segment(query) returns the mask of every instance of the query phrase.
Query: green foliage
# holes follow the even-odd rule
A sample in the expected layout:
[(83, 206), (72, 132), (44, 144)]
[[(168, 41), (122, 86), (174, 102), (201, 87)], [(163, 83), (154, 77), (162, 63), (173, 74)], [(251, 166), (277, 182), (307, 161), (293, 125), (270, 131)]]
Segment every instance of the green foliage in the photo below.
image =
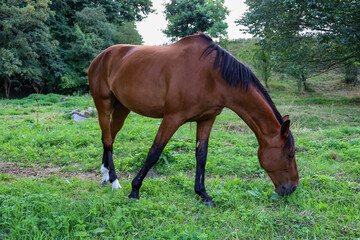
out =
[(91, 61), (103, 50), (112, 45), (120, 43), (137, 44), (141, 44), (141, 38), (137, 31), (134, 24), (129, 22), (140, 20), (150, 12), (151, 2), (147, 0), (119, 1), (109, 1), (105, 0), (100, 2), (88, 1), (81, 1), (75, 5), (70, 1), (63, 3), (56, 1), (52, 6), (57, 15), (49, 22), (56, 22), (52, 27), (52, 31), (55, 37), (61, 42), (59, 51), (63, 53), (63, 58), (66, 62), (66, 66), (58, 86), (62, 93), (82, 93), (86, 92), (88, 88), (87, 79), (87, 69)]
[(104, 8), (100, 6), (101, 7), (91, 8), (86, 7), (81, 11), (76, 13), (76, 19), (72, 35), (74, 41), (71, 47), (68, 51), (67, 59), (68, 57), (67, 66), (64, 76), (62, 76), (60, 85), (64, 93), (72, 93), (71, 91), (85, 92), (87, 88), (87, 76), (86, 76), (88, 67), (91, 62), (100, 52), (113, 44), (112, 37), (115, 31), (115, 27), (107, 21)]
[(0, 6), (0, 24), (1, 28), (0, 35), (1, 68), (0, 73), (0, 80), (3, 84), (7, 97), (9, 97), (11, 87), (21, 88), (23, 86), (38, 86), (42, 87), (46, 85), (46, 79), (57, 71), (56, 66), (50, 63), (57, 60), (56, 53), (56, 48), (57, 42), (51, 39), (49, 27), (44, 23), (50, 16), (54, 14), (49, 8), (50, 1), (46, 0), (26, 1), (18, 0), (16, 1), (5, 1)]
[(269, 88), (268, 83), (272, 75), (272, 71), (274, 64), (271, 58), (271, 53), (264, 48), (260, 47), (258, 48), (254, 48), (254, 58), (253, 56), (254, 67), (258, 70), (260, 79), (264, 81), (266, 87)]
[(224, 5), (224, 0), (203, 0), (199, 1), (191, 0), (181, 1), (177, 0), (173, 0), (170, 2), (165, 4), (165, 10), (164, 12), (168, 21), (167, 29), (163, 31), (166, 35), (175, 39), (196, 33), (200, 31), (202, 32), (206, 32), (214, 37), (222, 37), (227, 35), (226, 31), (227, 25), (224, 21), (229, 12), (227, 8)]
[(10, 98), (10, 90), (33, 92), (33, 87), (37, 87), (44, 92), (53, 92), (70, 94), (75, 93), (84, 93), (88, 91), (87, 80), (87, 68), (94, 57), (107, 47), (117, 43), (141, 43), (141, 37), (137, 32), (133, 22), (142, 20), (151, 10), (152, 4), (150, 0), (134, 0), (122, 1), (104, 0), (94, 1), (82, 0), (78, 1), (42, 0), (31, 1), (25, 0), (7, 0), (0, 5), (0, 88), (4, 89), (6, 97)]
[(320, 42), (334, 43), (337, 47), (341, 47), (344, 55), (350, 57), (357, 59), (356, 62), (360, 58), (359, 35), (360, 29), (358, 24), (359, 20), (359, 3), (356, 1), (303, 1), (297, 0), (283, 1), (273, 0), (264, 2), (259, 0), (247, 0), (246, 2), (250, 10), (246, 13), (244, 18), (237, 22), (244, 24), (248, 27), (250, 32), (269, 41), (273, 41), (270, 37), (278, 37), (282, 40), (288, 36), (288, 40), (299, 35), (314, 35), (318, 37)]
[(127, 22), (117, 28), (113, 36), (113, 42), (116, 44), (128, 44), (141, 45), (142, 43), (142, 38), (141, 36), (136, 29), (135, 23), (133, 22)]
[(321, 72), (327, 71), (331, 68), (345, 61), (356, 62), (360, 57), (359, 35), (360, 31), (359, 25), (355, 23), (360, 21), (359, 16), (359, 3), (356, 1), (304, 1), (296, 0), (286, 1), (272, 0), (268, 1), (254, 0), (247, 0), (246, 2), (249, 8), (244, 17), (236, 22), (249, 28), (247, 30), (255, 36), (260, 37), (260, 43), (266, 50), (271, 50), (275, 63), (279, 63), (277, 70), (281, 70), (289, 74), (299, 81), (299, 92), (302, 84), (305, 90), (307, 90), (306, 80), (312, 75)]
[[(61, 78), (61, 83), (60, 81), (61, 92), (69, 94), (75, 93), (74, 90), (76, 89), (80, 89), (77, 87), (85, 86), (87, 83), (86, 79), (82, 76), (75, 70), (76, 69), (76, 65), (74, 68), (65, 69), (65, 73), (64, 74)], [(82, 77), (83, 81), (79, 81), (80, 78)]]
[(357, 83), (357, 74), (358, 76), (357, 70), (358, 72), (357, 67), (353, 61), (349, 61), (345, 62), (343, 67), (345, 75), (344, 80), (345, 83), (350, 84), (352, 83), (355, 84)]

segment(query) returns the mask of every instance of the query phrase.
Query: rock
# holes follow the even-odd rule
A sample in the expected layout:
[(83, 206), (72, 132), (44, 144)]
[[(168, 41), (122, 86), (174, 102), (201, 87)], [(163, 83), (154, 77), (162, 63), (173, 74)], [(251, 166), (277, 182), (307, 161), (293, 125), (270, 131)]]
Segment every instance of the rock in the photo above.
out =
[(95, 115), (95, 110), (93, 108), (89, 107), (85, 110), (80, 111), (80, 109), (76, 109), (72, 111), (71, 110), (65, 111), (65, 113), (69, 113), (71, 114), (73, 119), (77, 122), (80, 122), (85, 120), (89, 117), (93, 115)]
[(76, 114), (80, 112), (80, 109), (77, 109), (69, 112), (72, 114)]
[(77, 114), (81, 116), (86, 117), (89, 115), (87, 114), (86, 114), (85, 110), (83, 110), (77, 113)]
[(60, 99), (60, 102), (65, 102), (69, 100), (69, 98), (67, 97)]
[(80, 122), (86, 120), (87, 118), (76, 113), (72, 115), (73, 118), (75, 122)]

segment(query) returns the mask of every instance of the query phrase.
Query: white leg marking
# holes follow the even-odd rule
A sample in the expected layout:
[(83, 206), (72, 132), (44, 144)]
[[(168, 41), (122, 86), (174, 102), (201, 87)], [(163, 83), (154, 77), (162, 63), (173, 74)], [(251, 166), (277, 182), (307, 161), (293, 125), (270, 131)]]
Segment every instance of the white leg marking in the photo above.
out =
[(103, 163), (100, 170), (103, 175), (103, 183), (104, 183), (106, 184), (109, 180), (109, 171), (105, 166), (104, 168), (104, 164)]
[(116, 179), (116, 180), (112, 182), (112, 190), (120, 188), (122, 188), (120, 184), (119, 183), (118, 179)]

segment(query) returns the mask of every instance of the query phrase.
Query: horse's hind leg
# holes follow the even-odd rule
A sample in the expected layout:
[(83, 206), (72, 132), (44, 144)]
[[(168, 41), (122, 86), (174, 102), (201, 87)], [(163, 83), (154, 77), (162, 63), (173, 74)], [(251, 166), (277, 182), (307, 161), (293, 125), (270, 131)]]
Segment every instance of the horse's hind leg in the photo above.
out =
[(95, 102), (98, 110), (99, 122), (102, 132), (102, 139), (104, 151), (103, 154), (103, 163), (101, 167), (101, 172), (103, 175), (103, 183), (106, 184), (109, 180), (112, 184), (113, 189), (121, 187), (118, 181), (113, 161), (113, 143), (116, 135), (123, 125), (126, 118), (130, 111), (127, 109), (113, 97), (110, 98), (105, 99), (100, 103)]
[[(122, 105), (119, 101), (115, 101), (114, 105), (113, 106), (113, 112), (112, 114), (110, 128), (111, 126), (111, 137), (114, 141), (117, 134), (121, 129), (123, 126), (124, 122), (126, 118), (130, 112), (127, 108)], [(111, 183), (112, 181), (112, 185), (113, 189), (117, 188), (121, 188), (120, 184), (118, 182), (117, 177), (115, 171), (115, 169), (112, 158), (110, 159), (109, 157), (108, 161), (109, 167), (109, 178)]]

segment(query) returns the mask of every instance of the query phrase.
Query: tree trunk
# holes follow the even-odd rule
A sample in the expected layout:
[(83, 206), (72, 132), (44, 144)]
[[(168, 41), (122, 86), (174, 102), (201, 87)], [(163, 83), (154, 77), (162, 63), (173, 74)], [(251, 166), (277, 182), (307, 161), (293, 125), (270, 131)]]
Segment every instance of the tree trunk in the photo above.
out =
[(301, 94), (302, 86), (302, 82), (300, 78), (298, 78), (297, 81), (298, 93), (300, 97)]
[(308, 88), (305, 75), (303, 74), (297, 79), (298, 81), (297, 80), (298, 85), (297, 83), (298, 87), (298, 92), (300, 96), (301, 94), (302, 88), (303, 88), (305, 92), (306, 90), (307, 92)]
[(302, 79), (301, 80), (305, 91), (309, 90), (308, 89), (305, 75), (302, 75)]
[(355, 84), (357, 81), (357, 68), (353, 63), (349, 63), (344, 66), (344, 74), (345, 72), (344, 82), (347, 84)]
[(4, 81), (4, 86), (6, 98), (9, 99), (10, 97), (11, 81), (7, 79)]
[(265, 83), (265, 85), (267, 89), (269, 89), (268, 80), (267, 76), (265, 79), (264, 77)]

